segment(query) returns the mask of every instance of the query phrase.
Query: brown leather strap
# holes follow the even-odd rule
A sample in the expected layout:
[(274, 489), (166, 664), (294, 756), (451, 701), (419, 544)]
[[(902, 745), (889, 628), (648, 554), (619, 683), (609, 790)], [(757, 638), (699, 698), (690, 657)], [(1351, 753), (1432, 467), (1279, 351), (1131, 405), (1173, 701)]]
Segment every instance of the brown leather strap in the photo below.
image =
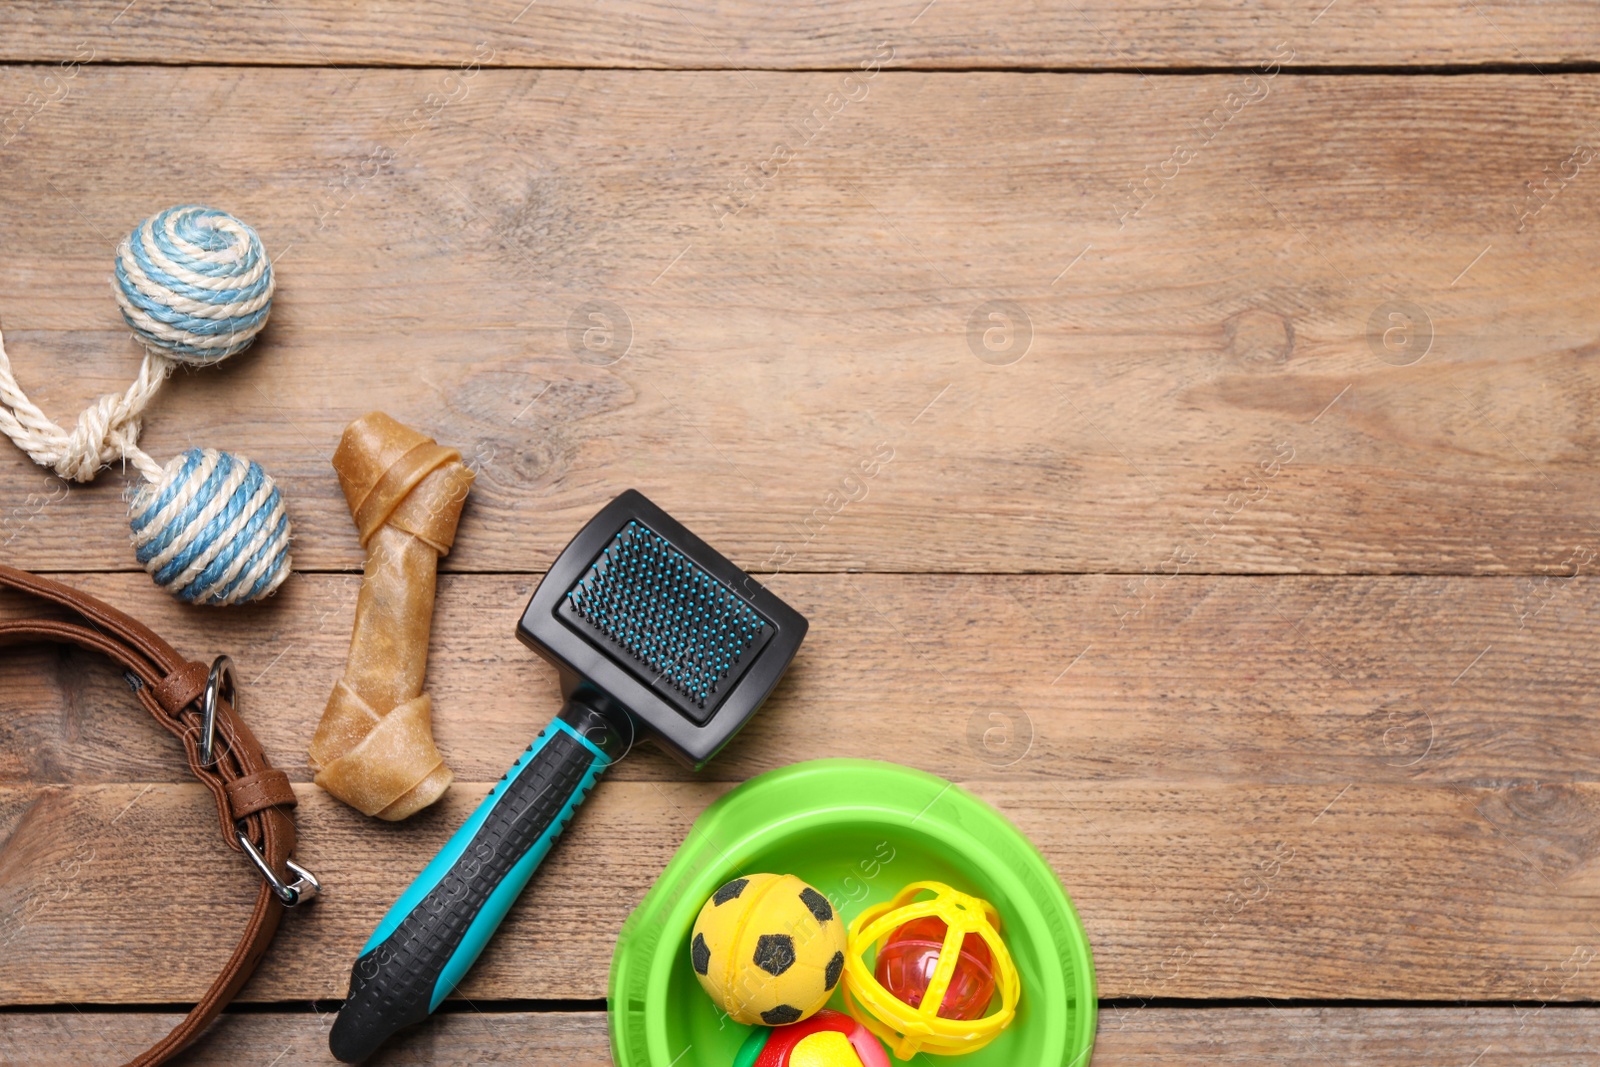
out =
[[(271, 766), (256, 739), (228, 701), (218, 700), (214, 766), (203, 767), (200, 758), (201, 713), (198, 705), (210, 670), (205, 664), (184, 660), (172, 647), (144, 625), (95, 598), (61, 583), (0, 564), (0, 586), (8, 586), (67, 608), (76, 619), (45, 618), (0, 622), (0, 644), (42, 641), (75, 645), (105, 655), (136, 680), (136, 695), (157, 722), (182, 741), (191, 771), (214, 794), (224, 843), (234, 852), (243, 852), (234, 832), (237, 824), (281, 878), (295, 846), (295, 827), (290, 810), (297, 801), (286, 776)], [(221, 974), (186, 1017), (160, 1042), (131, 1061), (126, 1067), (156, 1067), (189, 1045), (239, 991), (264, 956), (285, 908), (270, 885), (263, 882), (245, 933)]]

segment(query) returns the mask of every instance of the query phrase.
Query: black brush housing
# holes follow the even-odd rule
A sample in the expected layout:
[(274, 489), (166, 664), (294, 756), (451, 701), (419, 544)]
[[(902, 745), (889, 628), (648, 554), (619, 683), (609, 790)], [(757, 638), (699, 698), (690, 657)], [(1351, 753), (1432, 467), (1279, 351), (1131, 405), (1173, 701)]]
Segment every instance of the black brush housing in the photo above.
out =
[(730, 740), (768, 697), (795, 655), (809, 626), (805, 618), (639, 493), (632, 489), (615, 498), (572, 539), (536, 589), (516, 629), (520, 640), (557, 668), (567, 702), (585, 707), (619, 730), (624, 717), (685, 765), (698, 770)]

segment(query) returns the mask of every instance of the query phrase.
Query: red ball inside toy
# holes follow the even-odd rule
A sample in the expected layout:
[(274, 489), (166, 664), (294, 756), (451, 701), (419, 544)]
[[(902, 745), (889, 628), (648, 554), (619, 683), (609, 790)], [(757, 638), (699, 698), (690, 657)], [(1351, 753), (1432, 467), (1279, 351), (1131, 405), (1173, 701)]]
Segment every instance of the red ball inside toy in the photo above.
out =
[[(886, 990), (913, 1008), (920, 1007), (940, 959), (948, 927), (942, 919), (931, 915), (905, 924), (894, 931), (877, 954), (875, 977)], [(956, 968), (937, 1014), (944, 1019), (972, 1021), (985, 1015), (996, 988), (993, 957), (989, 946), (978, 934), (970, 933), (964, 938)]]

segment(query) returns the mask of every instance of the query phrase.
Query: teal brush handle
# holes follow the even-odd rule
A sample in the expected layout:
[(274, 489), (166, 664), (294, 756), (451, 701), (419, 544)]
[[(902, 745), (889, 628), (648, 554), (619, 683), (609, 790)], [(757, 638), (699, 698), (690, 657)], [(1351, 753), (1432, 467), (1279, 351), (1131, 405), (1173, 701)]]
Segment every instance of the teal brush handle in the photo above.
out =
[(598, 778), (625, 748), (613, 721), (573, 698), (504, 776), (467, 821), (394, 904), (369, 939), (353, 967), (349, 995), (330, 1032), (329, 1048), (340, 1061), (355, 1063), (367, 1057), (398, 1030), (424, 1020), (460, 982)]

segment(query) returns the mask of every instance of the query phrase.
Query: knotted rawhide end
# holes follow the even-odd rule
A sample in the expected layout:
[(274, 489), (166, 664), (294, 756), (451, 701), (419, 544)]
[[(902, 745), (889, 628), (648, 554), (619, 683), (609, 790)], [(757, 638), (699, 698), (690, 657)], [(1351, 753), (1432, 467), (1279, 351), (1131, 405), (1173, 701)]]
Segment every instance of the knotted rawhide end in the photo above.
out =
[(363, 813), (390, 820), (404, 819), (442, 796), (453, 777), (433, 741), (431, 700), (423, 691), (434, 602), (438, 559), (449, 551), (474, 477), (457, 452), (380, 412), (358, 418), (345, 430), (332, 461), (367, 555), (346, 671), (331, 696), (311, 744), (310, 758), (317, 784)]

